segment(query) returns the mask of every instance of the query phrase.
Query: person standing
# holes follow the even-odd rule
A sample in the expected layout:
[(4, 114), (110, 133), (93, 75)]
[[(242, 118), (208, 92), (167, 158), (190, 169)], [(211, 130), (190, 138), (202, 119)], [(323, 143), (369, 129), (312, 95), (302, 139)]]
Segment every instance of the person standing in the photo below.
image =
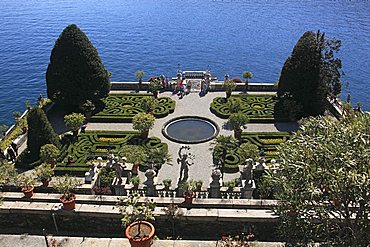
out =
[(14, 151), (17, 157), (18, 155), (18, 148), (17, 144), (13, 141), (11, 144), (11, 146)]
[(10, 159), (10, 161), (14, 162), (16, 160), (16, 156), (14, 151), (12, 147), (10, 146), (7, 151), (8, 155)]

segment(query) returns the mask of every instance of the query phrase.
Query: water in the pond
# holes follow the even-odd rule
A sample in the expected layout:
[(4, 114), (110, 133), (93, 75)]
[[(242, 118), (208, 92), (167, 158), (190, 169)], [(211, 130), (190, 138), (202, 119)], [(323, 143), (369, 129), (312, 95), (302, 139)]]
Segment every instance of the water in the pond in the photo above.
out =
[(24, 102), (28, 100), (35, 101), (39, 93), (45, 94), (45, 73), (49, 60), (50, 53), (55, 41), (61, 32), (68, 24), (75, 23), (85, 32), (96, 47), (108, 70), (112, 72), (112, 81), (120, 81), (135, 80), (134, 72), (139, 69), (144, 69), (146, 77), (163, 73), (169, 76), (174, 76), (179, 63), (183, 69), (202, 70), (209, 68), (221, 79), (226, 72), (233, 77), (241, 77), (242, 72), (247, 69), (254, 73), (253, 82), (277, 82), (283, 64), (300, 36), (307, 30), (322, 30), (329, 37), (335, 37), (343, 41), (341, 56), (346, 74), (343, 80), (351, 85), (345, 92), (351, 91), (353, 103), (361, 101), (366, 109), (370, 109), (370, 81), (370, 2), (358, 0), (351, 1), (339, 0), (281, 0), (277, 1), (257, 0), (113, 0), (106, 1), (96, 0), (65, 0), (61, 1), (31, 0), (24, 1), (0, 0), (0, 123), (13, 123), (12, 111), (24, 111)]

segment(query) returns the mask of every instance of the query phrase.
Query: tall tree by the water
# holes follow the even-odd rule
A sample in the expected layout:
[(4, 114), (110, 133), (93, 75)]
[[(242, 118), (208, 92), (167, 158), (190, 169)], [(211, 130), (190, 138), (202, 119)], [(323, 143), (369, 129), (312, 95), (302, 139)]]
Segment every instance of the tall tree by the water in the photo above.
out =
[(301, 117), (310, 116), (316, 116), (322, 114), (325, 110), (325, 100), (327, 96), (337, 96), (341, 91), (341, 83), (340, 78), (342, 74), (342, 64), (340, 59), (333, 56), (339, 51), (342, 41), (333, 39), (325, 39), (324, 33), (319, 32), (306, 31), (296, 44), (290, 57), (286, 60), (281, 73), (278, 86), (278, 95), (282, 96), (288, 92), (296, 103), (302, 107)]
[(27, 147), (30, 152), (32, 157), (36, 159), (39, 158), (40, 149), (43, 145), (48, 144), (52, 144), (59, 148), (60, 144), (58, 135), (55, 132), (47, 118), (47, 117), (44, 111), (38, 107), (33, 107), (29, 112), (27, 118), (28, 126), (28, 130)]
[(95, 102), (108, 94), (110, 89), (110, 73), (106, 70), (96, 49), (92, 44), (84, 32), (82, 32), (74, 23), (65, 28), (57, 40), (51, 53), (50, 62), (47, 69), (46, 76), (47, 92), (50, 99), (61, 102), (65, 104), (74, 106), (83, 104), (87, 100)]

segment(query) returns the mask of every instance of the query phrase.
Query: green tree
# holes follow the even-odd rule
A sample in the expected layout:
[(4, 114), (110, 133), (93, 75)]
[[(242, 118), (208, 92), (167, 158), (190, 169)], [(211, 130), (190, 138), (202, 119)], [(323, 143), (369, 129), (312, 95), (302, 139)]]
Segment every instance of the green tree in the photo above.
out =
[(260, 153), (258, 146), (254, 144), (250, 143), (245, 143), (241, 144), (237, 151), (243, 160), (250, 158), (254, 160), (255, 161), (257, 161), (259, 157), (259, 153)]
[(56, 134), (47, 118), (47, 117), (43, 110), (37, 107), (33, 107), (29, 112), (27, 117), (28, 127), (28, 132), (27, 147), (30, 152), (32, 157), (36, 159), (39, 158), (40, 148), (46, 144), (52, 144), (59, 148), (60, 144), (60, 140), (58, 135)]
[(239, 141), (235, 138), (233, 136), (229, 136), (219, 135), (219, 136), (215, 138), (213, 142), (212, 141), (210, 150), (212, 151), (213, 161), (217, 168), (219, 168), (223, 175), (226, 157), (228, 153), (232, 153), (233, 152), (237, 149), (239, 145)]
[(95, 102), (104, 97), (110, 92), (110, 73), (106, 70), (96, 49), (85, 34), (74, 23), (65, 28), (57, 40), (52, 50), (49, 63), (46, 74), (47, 94), (50, 99), (60, 101), (66, 104), (75, 106), (80, 105), (88, 100)]
[(303, 110), (301, 116), (315, 116), (323, 114), (325, 107), (325, 100), (328, 95), (337, 96), (341, 90), (341, 85), (340, 78), (342, 74), (342, 64), (340, 59), (334, 56), (339, 51), (341, 44), (340, 40), (330, 39), (325, 39), (324, 34), (319, 31), (315, 33), (311, 31), (306, 31), (296, 44), (291, 55), (286, 61), (282, 69), (278, 85), (278, 96), (281, 96), (288, 92), (293, 96), (293, 100), (302, 106)]
[(47, 145), (43, 145), (40, 149), (40, 157), (42, 161), (48, 163), (46, 164), (50, 164), (54, 165), (56, 160), (58, 157), (60, 151), (55, 145), (51, 144), (45, 144)]
[(275, 210), (280, 218), (279, 232), (288, 241), (296, 245), (301, 242), (305, 244), (315, 241), (325, 242), (332, 246), (367, 246), (370, 241), (370, 221), (369, 217), (370, 201), (370, 174), (369, 170), (370, 158), (370, 114), (361, 114), (353, 118), (345, 118), (339, 121), (324, 117), (310, 118), (304, 121), (299, 131), (290, 140), (279, 147), (281, 161), (279, 165), (279, 170), (269, 176), (276, 191), (275, 197), (280, 200)]
[(72, 131), (74, 136), (77, 136), (79, 128), (82, 126), (85, 120), (85, 118), (83, 114), (77, 113), (71, 113), (73, 114), (66, 115), (64, 118), (64, 120), (66, 127)]
[(147, 138), (149, 130), (153, 128), (154, 126), (155, 118), (153, 115), (141, 112), (135, 115), (132, 120), (134, 130), (139, 130), (142, 135), (142, 137)]
[(135, 76), (139, 82), (140, 85), (142, 82), (142, 80), (145, 74), (143, 70), (138, 70), (135, 72)]
[(243, 77), (244, 79), (245, 77), (245, 90), (247, 93), (249, 81), (253, 76), (253, 73), (249, 71), (244, 71), (242, 75)]

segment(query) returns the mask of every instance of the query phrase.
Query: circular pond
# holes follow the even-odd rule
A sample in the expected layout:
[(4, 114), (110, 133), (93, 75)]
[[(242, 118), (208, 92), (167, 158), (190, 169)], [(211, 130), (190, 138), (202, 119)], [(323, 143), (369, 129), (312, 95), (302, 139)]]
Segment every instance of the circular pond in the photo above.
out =
[(202, 117), (184, 116), (185, 117), (180, 117), (173, 119), (166, 123), (162, 129), (162, 132), (165, 137), (175, 142), (182, 143), (186, 143), (191, 144), (205, 142), (210, 140), (215, 137), (218, 133), (218, 129), (217, 124), (210, 120)]

